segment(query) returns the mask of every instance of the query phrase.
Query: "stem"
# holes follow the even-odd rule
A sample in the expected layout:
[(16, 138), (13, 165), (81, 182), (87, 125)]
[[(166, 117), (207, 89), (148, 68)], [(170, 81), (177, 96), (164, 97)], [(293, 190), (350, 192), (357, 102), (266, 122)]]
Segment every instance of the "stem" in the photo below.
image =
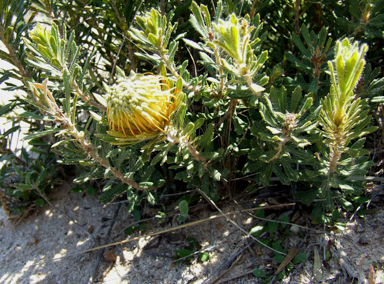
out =
[(202, 157), (196, 146), (192, 145), (192, 142), (188, 140), (190, 139), (187, 137), (179, 137), (179, 135), (175, 132), (171, 130), (167, 132), (167, 139), (170, 143), (174, 144), (178, 143), (181, 147), (186, 146), (186, 147), (190, 153), (194, 160), (203, 162), (205, 168), (207, 169), (208, 164), (209, 164), (204, 157)]
[(253, 1), (250, 14), (250, 19), (252, 20), (255, 14), (255, 8), (257, 0), (253, 0)]
[(295, 32), (298, 36), (300, 32), (299, 22), (299, 18), (300, 14), (299, 16), (300, 4), (300, 0), (296, 0), (295, 3)]
[(102, 166), (105, 168), (110, 168), (111, 172), (119, 179), (124, 183), (129, 185), (139, 190), (144, 190), (146, 189), (140, 187), (136, 182), (130, 179), (125, 178), (121, 172), (117, 169), (113, 167), (111, 167), (108, 161), (108, 160), (101, 158), (95, 150), (91, 143), (86, 139), (84, 134), (80, 134), (80, 133), (72, 123), (67, 119), (64, 123), (68, 128), (72, 136), (80, 143), (80, 147), (91, 157), (95, 160)]
[[(23, 67), (10, 44), (8, 43), (10, 42), (4, 42), (6, 41), (2, 40), (7, 49), (9, 53), (12, 58), (13, 64), (17, 67), (20, 72), (20, 74), (23, 78), (30, 77), (28, 73)], [(4, 33), (3, 28), (0, 28), (0, 38), (3, 39), (4, 39)]]
[(283, 146), (290, 140), (289, 137), (285, 137), (283, 141), (280, 142), (277, 148), (277, 152), (278, 151), (268, 162), (269, 163), (280, 157), (280, 155), (282, 151)]
[(338, 161), (340, 160), (342, 153), (342, 151), (337, 150), (337, 146), (331, 150), (331, 155), (329, 169), (329, 173), (331, 174), (335, 173), (337, 169)]
[(165, 14), (165, 5), (164, 0), (160, 0), (160, 4), (161, 14), (163, 17)]
[[(104, 159), (100, 157), (95, 149), (89, 141), (85, 137), (84, 133), (78, 131), (76, 127), (72, 122), (70, 117), (65, 115), (58, 107), (54, 99), (50, 107), (57, 119), (62, 125), (62, 129), (66, 129), (76, 140), (79, 144), (79, 147), (84, 150), (87, 154), (105, 168), (110, 168), (111, 172), (119, 179), (124, 183), (129, 185), (139, 190), (146, 190), (140, 187), (136, 182), (130, 179), (125, 178), (123, 174), (117, 169), (111, 166), (108, 160)], [(36, 88), (43, 89), (44, 93), (47, 93), (53, 98), (49, 91), (47, 87), (47, 78), (43, 84), (35, 84)]]
[(220, 85), (218, 91), (221, 97), (223, 92), (226, 81), (226, 78), (224, 77), (224, 73), (222, 64), (220, 59), (219, 50), (215, 44), (214, 53), (216, 60), (216, 64), (218, 65), (219, 69), (219, 74), (221, 79), (220, 80)]
[(94, 101), (89, 98), (81, 91), (76, 82), (74, 82), (73, 81), (72, 86), (75, 90), (78, 95), (82, 98), (82, 100), (90, 105), (94, 106), (103, 111), (106, 111), (107, 109), (106, 107), (101, 105)]
[(254, 94), (260, 99), (262, 97), (259, 92), (254, 89), (254, 85), (252, 79), (252, 77), (248, 75), (250, 74), (245, 74), (244, 77), (249, 88), (252, 92)]
[(168, 58), (164, 53), (164, 51), (162, 47), (158, 47), (158, 51), (161, 58), (164, 62), (165, 63), (167, 68), (172, 74), (174, 76), (178, 79), (179, 78), (181, 78), (183, 83), (184, 88), (188, 89), (186, 90), (197, 92), (198, 90), (198, 88), (188, 84), (178, 73), (175, 69), (173, 65), (171, 63)]
[(230, 122), (232, 120), (233, 114), (236, 109), (237, 103), (238, 105), (238, 100), (236, 99), (232, 99), (230, 103), (230, 105), (227, 112), (226, 113), (216, 125), (215, 127), (218, 128), (224, 121), (225, 120), (229, 117)]

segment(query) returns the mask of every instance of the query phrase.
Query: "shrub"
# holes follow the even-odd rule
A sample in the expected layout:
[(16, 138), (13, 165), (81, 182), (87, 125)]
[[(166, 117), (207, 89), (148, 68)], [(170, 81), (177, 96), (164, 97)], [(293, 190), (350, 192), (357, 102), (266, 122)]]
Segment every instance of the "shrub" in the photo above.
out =
[[(144, 197), (153, 205), (157, 202), (157, 192), (165, 188), (175, 188), (174, 180), (179, 180), (177, 190), (198, 187), (216, 201), (224, 191), (234, 192), (242, 189), (235, 181), (253, 178), (249, 191), (274, 180), (286, 185), (297, 185), (296, 197), (307, 205), (317, 198), (325, 200), (316, 204), (331, 210), (338, 201), (345, 209), (352, 209), (348, 198), (362, 193), (364, 177), (373, 165), (365, 139), (372, 140), (377, 127), (371, 117), (382, 101), (383, 78), (378, 79), (383, 51), (383, 1), (326, 1), (311, 3), (276, 1), (218, 1), (214, 7), (211, 1), (188, 1), (176, 6), (176, 1), (92, 1), (87, 4), (81, 1), (2, 1), (0, 37), (8, 52), (1, 51), (0, 57), (15, 66), (12, 70), (3, 71), (1, 81), (7, 83), (10, 77), (24, 82), (20, 88), (8, 84), (7, 90), (21, 88), (27, 93), (14, 101), (26, 111), (19, 118), (39, 123), (39, 128), (31, 127), (28, 139), (49, 136), (58, 163), (81, 166), (83, 172), (74, 181), (80, 184), (96, 178), (106, 180), (99, 199), (106, 203), (123, 194), (128, 197), (130, 210), (134, 210)], [(9, 104), (3, 107), (5, 114), (13, 110)], [(36, 21), (36, 13), (45, 15), (44, 20)]]

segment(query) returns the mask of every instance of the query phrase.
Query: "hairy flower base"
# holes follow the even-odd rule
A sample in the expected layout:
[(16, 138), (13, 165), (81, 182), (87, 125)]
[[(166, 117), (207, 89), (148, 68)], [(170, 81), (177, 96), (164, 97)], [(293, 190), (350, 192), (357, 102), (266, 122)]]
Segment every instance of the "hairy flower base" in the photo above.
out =
[[(110, 134), (114, 136), (133, 137), (138, 138), (141, 136), (149, 136), (164, 132), (164, 128), (170, 123), (170, 117), (176, 108), (176, 99), (167, 79), (161, 76), (151, 75), (136, 75), (129, 78), (119, 78), (118, 83), (111, 87), (110, 92), (106, 99), (107, 105), (107, 113), (109, 124), (111, 129)], [(116, 135), (116, 131), (121, 135)]]

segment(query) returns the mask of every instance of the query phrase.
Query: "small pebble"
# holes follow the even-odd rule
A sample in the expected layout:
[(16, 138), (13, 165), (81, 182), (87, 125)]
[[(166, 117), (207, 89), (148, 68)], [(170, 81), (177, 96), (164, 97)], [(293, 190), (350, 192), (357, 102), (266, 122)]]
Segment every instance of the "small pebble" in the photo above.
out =
[(296, 225), (292, 225), (290, 229), (291, 232), (295, 234), (298, 234), (300, 231), (300, 227)]
[(105, 251), (103, 257), (104, 255), (104, 259), (108, 262), (116, 262), (117, 258), (116, 254), (112, 251)]
[(369, 244), (369, 241), (367, 237), (363, 236), (358, 240), (358, 243), (362, 245), (366, 245)]
[(360, 226), (359, 226), (357, 231), (358, 233), (362, 233), (365, 232), (366, 229), (364, 227)]

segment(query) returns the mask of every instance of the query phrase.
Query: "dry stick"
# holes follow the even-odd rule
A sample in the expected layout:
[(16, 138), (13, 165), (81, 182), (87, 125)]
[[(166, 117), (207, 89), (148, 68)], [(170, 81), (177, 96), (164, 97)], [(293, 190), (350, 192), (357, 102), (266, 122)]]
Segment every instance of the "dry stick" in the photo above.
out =
[(298, 253), (299, 251), (297, 247), (296, 246), (292, 246), (289, 251), (287, 255), (283, 261), (279, 266), (275, 272), (275, 275), (279, 274), (292, 260)]
[[(344, 268), (348, 275), (353, 278), (359, 279), (359, 275), (356, 271), (357, 269), (352, 265), (351, 264), (347, 257), (347, 256), (344, 251), (340, 251), (339, 253), (339, 249), (341, 250), (340, 246), (336, 241), (335, 243), (335, 247), (337, 248), (331, 247), (331, 254), (336, 257), (334, 258), (339, 260), (339, 264)], [(323, 244), (323, 246), (327, 246), (325, 245)]]
[(79, 224), (70, 216), (63, 211), (61, 210), (50, 202), (46, 197), (34, 183), (34, 188), (45, 201), (46, 202), (51, 206), (62, 214), (64, 215), (69, 219), (77, 226), (89, 236), (92, 241), (92, 243), (95, 243), (95, 239), (94, 236), (85, 229)]
[[(141, 236), (136, 237), (131, 239), (121, 241), (93, 248), (75, 253), (65, 256), (51, 259), (53, 261), (58, 260), (70, 257), (89, 252), (121, 244), (128, 243), (134, 241), (139, 240), (143, 238), (156, 236), (161, 234), (170, 232), (196, 225), (219, 218), (226, 217), (226, 215), (215, 215), (208, 218), (196, 221), (167, 229), (160, 231)], [(272, 206), (260, 207), (240, 211), (236, 211), (227, 213), (227, 215), (240, 213), (242, 212), (254, 210), (273, 209), (288, 206), (293, 206), (297, 203), (286, 203), (288, 204), (270, 205)], [(24, 268), (35, 266), (44, 261), (41, 261), (36, 263), (29, 266), (24, 266)], [(263, 247), (265, 245), (262, 243)], [(284, 254), (279, 252), (277, 253)]]
[[(103, 246), (98, 247), (87, 250), (74, 254), (72, 255), (80, 254), (93, 251), (104, 248), (130, 242), (151, 236), (156, 236), (165, 233), (171, 232), (180, 229), (188, 227), (209, 221), (219, 218), (224, 217), (228, 218), (225, 214), (221, 213), (224, 215), (216, 215), (200, 220), (174, 227), (146, 235), (133, 238), (128, 240), (124, 240), (119, 242), (114, 243)], [(266, 207), (260, 207), (251, 209), (247, 209), (249, 210), (253, 210), (270, 209), (282, 207), (287, 206), (292, 206), (296, 204), (294, 203), (287, 203), (289, 204), (274, 205)], [(227, 215), (239, 213), (243, 212), (241, 211), (234, 211), (236, 212), (231, 212), (227, 213)], [(278, 253), (281, 254), (285, 255), (286, 254), (276, 251)], [(269, 248), (274, 251), (275, 251), (273, 248)], [(265, 246), (262, 242), (261, 245)], [(244, 212), (247, 211), (247, 210), (244, 210)], [(220, 212), (223, 212), (220, 210), (219, 208)], [(255, 239), (255, 238), (251, 236), (251, 237)], [(245, 229), (244, 232), (246, 232)]]
[(249, 213), (251, 216), (257, 219), (265, 221), (277, 223), (289, 225), (294, 225), (300, 228), (301, 228), (318, 233), (324, 233), (324, 231), (320, 231), (312, 228), (308, 228), (304, 226), (295, 224), (293, 223), (281, 221), (268, 219), (266, 218), (259, 217), (253, 214)]
[(231, 219), (212, 201), (207, 194), (202, 191), (198, 188), (197, 189), (204, 198), (219, 211), (224, 217), (236, 227), (246, 235), (254, 240), (261, 245), (279, 254), (284, 255), (288, 255), (284, 253), (276, 250), (260, 241), (260, 240), (256, 238), (250, 234)]
[(252, 272), (256, 269), (252, 269), (250, 270), (249, 270), (241, 274), (235, 276), (231, 278), (223, 280), (224, 281), (219, 282), (219, 284), (225, 283), (236, 279), (239, 278), (243, 277), (249, 274), (254, 273)]
[[(122, 203), (118, 204), (118, 205), (116, 210), (111, 221), (109, 228), (104, 240), (104, 245), (106, 244), (110, 235), (115, 222), (117, 217), (118, 213), (120, 210)], [(100, 261), (104, 251), (104, 249), (101, 249), (98, 254), (96, 262), (92, 272), (91, 276), (89, 280), (89, 283), (94, 283), (94, 279), (96, 275), (97, 270), (99, 266)]]
[(255, 11), (256, 5), (256, 0), (253, 0), (252, 6), (251, 9), (250, 16), (251, 22), (255, 14), (256, 10)]
[[(229, 266), (229, 268), (228, 268), (215, 278), (211, 283), (212, 284), (214, 284), (215, 283), (232, 269), (240, 259), (244, 250), (245, 250), (249, 247), (245, 247), (239, 251), (237, 251), (231, 255), (229, 259), (225, 262), (218, 268), (216, 273), (220, 272), (222, 269)], [(204, 280), (203, 284), (206, 282)], [(209, 280), (208, 278), (206, 281)]]

